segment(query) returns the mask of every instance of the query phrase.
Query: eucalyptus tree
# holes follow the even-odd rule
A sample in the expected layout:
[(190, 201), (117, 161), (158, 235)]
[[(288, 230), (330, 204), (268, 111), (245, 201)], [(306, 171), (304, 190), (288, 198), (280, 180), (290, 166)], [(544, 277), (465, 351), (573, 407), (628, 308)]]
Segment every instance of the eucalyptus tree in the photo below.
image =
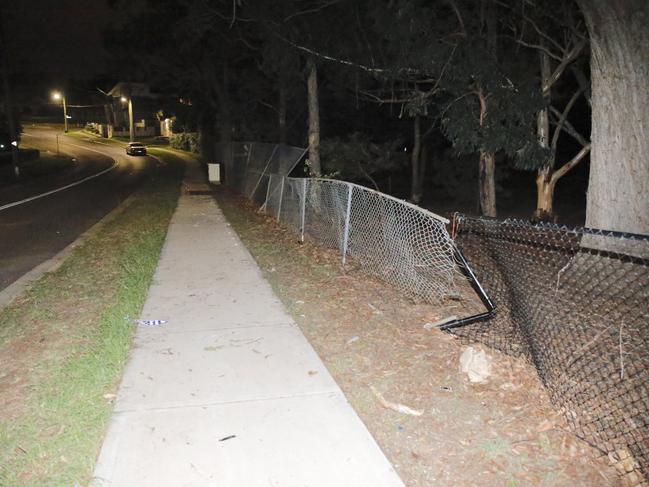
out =
[(649, 234), (649, 126), (649, 3), (645, 0), (578, 0), (586, 21), (590, 38), (591, 54), (592, 108), (592, 151), (587, 204), (586, 225), (594, 227)]
[[(585, 97), (590, 100), (589, 82), (583, 73), (580, 63), (587, 51), (588, 40), (584, 22), (575, 2), (554, 2), (525, 0), (512, 10), (512, 35), (517, 43), (538, 53), (539, 75), (538, 88), (543, 96), (544, 106), (537, 114), (537, 134), (540, 146), (546, 150), (547, 156), (537, 169), (537, 161), (521, 161), (521, 167), (528, 169), (536, 169), (537, 199), (535, 217), (539, 219), (553, 219), (553, 209), (554, 195), (557, 183), (588, 155), (591, 145), (587, 136), (579, 132), (570, 121), (570, 113), (580, 98)], [(563, 132), (575, 140), (581, 146), (568, 161), (557, 164), (557, 149)], [(568, 76), (573, 76), (572, 89), (566, 90)]]
[(496, 217), (495, 154), (503, 151), (517, 163), (538, 164), (545, 156), (545, 152), (536, 139), (534, 132), (534, 115), (542, 106), (543, 99), (532, 86), (534, 80), (529, 69), (530, 57), (524, 53), (515, 55), (515, 42), (503, 34), (503, 25), (499, 20), (508, 3), (485, 0), (479, 2), (449, 0), (435, 3), (413, 0), (398, 0), (374, 10), (375, 28), (384, 41), (383, 49), (392, 68), (390, 90), (397, 86), (396, 96), (391, 95), (388, 99), (403, 104), (406, 111), (415, 117), (432, 114), (440, 120), (443, 131), (458, 153), (478, 154), (479, 202), (482, 214)]

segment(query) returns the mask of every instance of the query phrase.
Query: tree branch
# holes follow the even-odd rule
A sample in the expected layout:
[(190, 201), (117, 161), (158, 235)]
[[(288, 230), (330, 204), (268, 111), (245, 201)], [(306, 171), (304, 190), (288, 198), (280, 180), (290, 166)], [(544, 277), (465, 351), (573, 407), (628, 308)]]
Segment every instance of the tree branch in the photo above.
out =
[[(564, 120), (562, 127), (562, 130), (571, 136), (576, 140), (583, 146), (589, 145), (591, 143), (585, 139), (572, 125), (568, 120)], [(554, 107), (550, 107), (550, 111), (559, 118), (561, 117), (561, 113)]]
[(558, 170), (554, 171), (551, 177), (551, 180), (554, 184), (557, 181), (571, 170), (589, 153), (591, 148), (591, 144), (589, 143), (581, 149), (570, 161), (559, 168)]
[[(390, 73), (394, 71), (383, 68), (375, 68), (351, 61), (330, 56), (319, 52), (305, 46), (299, 45), (280, 35), (275, 33), (276, 36), (285, 42), (297, 49), (322, 59), (344, 65), (360, 69), (370, 73), (381, 74)], [(420, 71), (413, 68), (403, 68), (402, 71), (409, 74), (421, 74)]]
[(292, 19), (299, 16), (317, 12), (329, 7), (335, 4), (340, 2), (342, 0), (332, 0), (317, 7), (315, 7), (294, 13), (288, 16), (284, 20), (285, 23)]
[(541, 30), (535, 22), (527, 15), (523, 11), (522, 16), (534, 29), (537, 33), (539, 35), (545, 39), (553, 45), (560, 51), (565, 54), (565, 48), (554, 39), (550, 36)]
[(591, 94), (590, 84), (587, 79), (582, 70), (577, 65), (572, 65), (571, 69), (580, 87), (584, 91), (584, 95), (590, 107), (592, 107)]
[(560, 63), (553, 72), (548, 80), (543, 87), (544, 94), (548, 93), (554, 83), (558, 80), (569, 64), (570, 64), (575, 60), (586, 45), (586, 41), (582, 39), (573, 46), (564, 56)]
[(454, 1), (455, 0), (447, 0), (454, 12), (457, 18), (461, 31), (462, 35), (466, 35), (466, 30), (464, 22), (459, 10), (457, 6)]
[(541, 51), (545, 53), (550, 57), (556, 60), (561, 62), (563, 59), (563, 57), (556, 54), (551, 51), (545, 47), (541, 45), (537, 44), (533, 44), (526, 42), (519, 38), (515, 38), (515, 41), (519, 44), (523, 46)]
[(558, 141), (559, 136), (567, 120), (567, 117), (572, 108), (583, 91), (579, 88), (573, 95), (565, 107), (559, 118), (557, 122), (556, 127), (551, 143), (551, 148), (555, 152)]

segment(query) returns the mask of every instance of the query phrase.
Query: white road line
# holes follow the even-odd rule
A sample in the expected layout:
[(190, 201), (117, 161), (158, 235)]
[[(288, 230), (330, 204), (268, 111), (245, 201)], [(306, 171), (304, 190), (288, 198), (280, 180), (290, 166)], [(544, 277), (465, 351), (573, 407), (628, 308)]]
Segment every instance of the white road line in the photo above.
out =
[(98, 177), (116, 168), (119, 164), (116, 159), (104, 153), (97, 150), (78, 145), (65, 142), (68, 145), (90, 151), (96, 152), (112, 159), (113, 165), (97, 173), (67, 185), (27, 198), (0, 206), (0, 211), (1, 211), (33, 201), (59, 192), (81, 184), (90, 180)]

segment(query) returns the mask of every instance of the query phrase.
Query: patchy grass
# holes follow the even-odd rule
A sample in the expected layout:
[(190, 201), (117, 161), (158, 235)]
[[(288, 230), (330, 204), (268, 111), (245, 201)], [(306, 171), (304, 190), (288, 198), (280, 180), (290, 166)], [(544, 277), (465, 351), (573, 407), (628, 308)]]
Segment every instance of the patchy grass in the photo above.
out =
[[(623, 485), (613, 470), (598, 453), (571, 433), (562, 415), (552, 407), (533, 367), (526, 363), (487, 349), (492, 359), (492, 374), (487, 384), (471, 384), (459, 370), (459, 358), (466, 345), (454, 336), (435, 330), (425, 330), (422, 325), (452, 315), (466, 316), (474, 305), (475, 296), (466, 293), (460, 301), (449, 301), (437, 306), (413, 303), (405, 299), (393, 288), (365, 274), (353, 264), (342, 270), (338, 252), (309, 243), (298, 244), (296, 234), (255, 210), (249, 203), (225, 190), (219, 190), (217, 199), (225, 215), (254, 257), (262, 271), (340, 386), (407, 486), (412, 487), (437, 485), (462, 487), (485, 486), (523, 486), (582, 487)], [(377, 391), (388, 401), (423, 411), (422, 416), (413, 416), (386, 409), (373, 390)]]
[(18, 300), (0, 312), (0, 420), (0, 486), (60, 486), (86, 485), (89, 480), (112, 409), (112, 402), (131, 344), (133, 333), (132, 318), (137, 317), (144, 302), (166, 233), (169, 221), (176, 205), (183, 164), (177, 156), (160, 154), (166, 163), (131, 199), (122, 211), (74, 252), (59, 270), (46, 275)]

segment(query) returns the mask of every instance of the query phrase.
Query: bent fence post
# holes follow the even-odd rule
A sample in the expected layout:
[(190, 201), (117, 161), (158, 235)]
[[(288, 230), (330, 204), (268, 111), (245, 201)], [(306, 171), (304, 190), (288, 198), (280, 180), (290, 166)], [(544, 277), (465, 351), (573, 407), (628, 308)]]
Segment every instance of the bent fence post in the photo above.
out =
[(307, 191), (307, 179), (305, 178), (303, 179), (302, 190), (301, 215), (301, 242), (304, 242), (305, 226), (306, 201)]
[(280, 222), (281, 213), (283, 196), (284, 188), (286, 177), (282, 176), (281, 177), (281, 184), (279, 200), (277, 214), (277, 222)]
[(273, 178), (273, 174), (270, 174), (268, 183), (267, 188), (265, 201), (263, 205), (261, 206), (259, 210), (262, 211), (266, 212), (268, 207), (268, 204), (270, 196)]
[(351, 210), (351, 204), (352, 198), (353, 186), (348, 184), (348, 192), (347, 205), (345, 219), (344, 233), (343, 238), (342, 261), (342, 265), (345, 266), (346, 262), (346, 258), (348, 247), (349, 229)]

